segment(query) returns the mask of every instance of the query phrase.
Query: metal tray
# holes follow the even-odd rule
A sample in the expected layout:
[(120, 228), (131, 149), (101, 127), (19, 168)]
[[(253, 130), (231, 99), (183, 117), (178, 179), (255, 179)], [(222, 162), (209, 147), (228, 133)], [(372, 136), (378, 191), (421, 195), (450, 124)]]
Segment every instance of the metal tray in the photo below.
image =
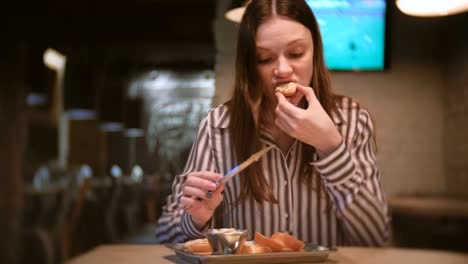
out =
[(323, 262), (327, 260), (329, 253), (336, 250), (336, 248), (331, 248), (310, 244), (306, 244), (304, 251), (296, 252), (283, 252), (271, 253), (249, 254), (221, 255), (203, 255), (193, 254), (183, 249), (183, 243), (178, 244), (171, 244), (167, 246), (175, 251), (177, 257), (184, 261), (194, 264), (228, 264), (232, 263), (253, 264), (266, 264), (289, 263), (300, 263)]

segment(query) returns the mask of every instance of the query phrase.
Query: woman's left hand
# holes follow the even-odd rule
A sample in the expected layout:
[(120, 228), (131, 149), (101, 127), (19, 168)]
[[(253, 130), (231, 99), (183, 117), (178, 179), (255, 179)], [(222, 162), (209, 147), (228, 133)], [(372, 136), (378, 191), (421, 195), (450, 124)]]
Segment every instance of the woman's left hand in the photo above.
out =
[[(276, 92), (278, 104), (275, 110), (276, 114), (276, 118), (275, 122), (277, 126), (290, 136), (295, 138), (305, 143), (315, 147), (320, 157), (328, 155), (341, 144), (342, 138), (335, 125), (329, 116), (325, 111), (318, 100), (312, 88), (303, 86), (297, 84), (296, 94), (290, 98), (286, 99), (281, 93)], [(303, 109), (297, 106), (300, 101), (304, 96), (308, 103), (308, 109)]]

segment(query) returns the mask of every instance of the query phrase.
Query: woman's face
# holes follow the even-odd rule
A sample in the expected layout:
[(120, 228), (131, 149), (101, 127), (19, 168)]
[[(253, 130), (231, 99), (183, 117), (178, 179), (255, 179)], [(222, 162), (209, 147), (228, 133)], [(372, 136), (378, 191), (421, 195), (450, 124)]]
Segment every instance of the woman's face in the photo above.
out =
[(286, 17), (277, 16), (273, 16), (264, 23), (260, 25), (257, 31), (256, 36), (257, 69), (261, 83), (267, 96), (273, 96), (276, 87), (282, 83), (291, 82), (295, 82), (305, 86), (309, 86), (312, 78), (313, 66), (313, 43), (310, 31), (300, 23)]

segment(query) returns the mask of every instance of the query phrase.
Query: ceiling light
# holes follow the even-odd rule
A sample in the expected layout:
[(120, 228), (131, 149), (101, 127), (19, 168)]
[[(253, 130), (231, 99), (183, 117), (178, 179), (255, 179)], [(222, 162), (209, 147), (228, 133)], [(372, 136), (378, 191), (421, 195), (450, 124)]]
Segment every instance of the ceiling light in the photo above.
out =
[(425, 17), (440, 16), (444, 16), (456, 14), (468, 11), (468, 0), (396, 0), (396, 4), (400, 10), (404, 13), (408, 15)]
[(225, 13), (225, 18), (230, 21), (237, 23), (240, 23), (242, 19), (243, 15), (245, 11), (245, 7), (243, 6), (241, 7), (239, 7), (231, 9)]
[(65, 56), (59, 52), (53, 49), (49, 48), (44, 52), (43, 58), (44, 64), (48, 66), (50, 68), (54, 70), (59, 71), (63, 69), (65, 64)]

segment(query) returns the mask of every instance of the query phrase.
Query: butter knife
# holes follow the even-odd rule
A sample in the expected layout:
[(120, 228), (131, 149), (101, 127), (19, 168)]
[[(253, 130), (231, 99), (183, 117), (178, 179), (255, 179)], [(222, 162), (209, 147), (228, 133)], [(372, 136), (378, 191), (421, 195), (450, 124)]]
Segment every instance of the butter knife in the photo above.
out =
[(224, 184), (229, 181), (232, 177), (238, 174), (245, 169), (250, 165), (255, 162), (257, 161), (265, 154), (275, 146), (271, 145), (267, 147), (266, 147), (259, 151), (253, 154), (246, 160), (240, 164), (234, 167), (227, 173), (224, 176), (219, 182), (219, 183)]
[[(266, 147), (259, 151), (253, 154), (246, 160), (240, 164), (233, 167), (230, 171), (225, 174), (223, 178), (216, 183), (217, 187), (221, 184), (225, 184), (235, 176), (245, 169), (253, 163), (259, 160), (260, 158), (274, 147), (275, 146), (271, 145), (267, 147)], [(206, 194), (207, 199), (212, 197), (212, 193), (213, 192), (209, 191)], [(198, 199), (199, 197), (198, 196), (196, 200), (202, 200), (200, 199), (202, 198)]]

